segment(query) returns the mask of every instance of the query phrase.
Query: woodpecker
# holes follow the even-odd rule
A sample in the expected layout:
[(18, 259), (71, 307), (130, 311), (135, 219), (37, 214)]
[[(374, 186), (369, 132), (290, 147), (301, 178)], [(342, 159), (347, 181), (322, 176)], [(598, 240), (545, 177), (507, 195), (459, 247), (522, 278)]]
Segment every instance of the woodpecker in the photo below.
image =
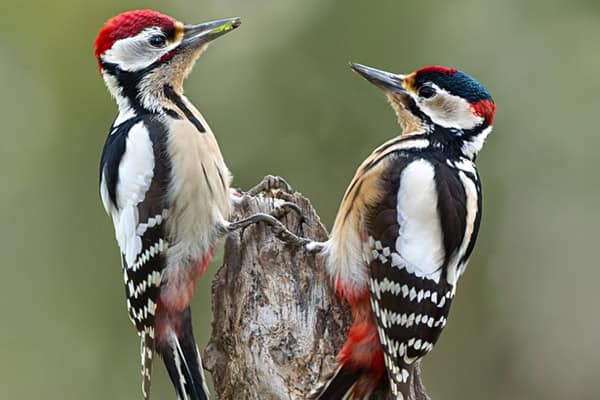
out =
[(327, 272), (335, 283), (336, 291), (350, 305), (354, 321), (346, 341), (338, 356), (338, 366), (331, 378), (313, 394), (316, 399), (367, 399), (375, 391), (385, 387), (397, 400), (406, 399), (416, 362), (432, 350), (446, 324), (459, 277), (463, 274), (474, 247), (481, 220), (482, 194), (475, 159), (492, 127), (496, 107), (488, 91), (472, 77), (455, 69), (438, 66), (425, 67), (407, 75), (394, 74), (353, 63), (351, 68), (384, 92), (396, 114), (403, 133), (380, 146), (361, 164), (345, 193), (329, 239), (323, 243), (305, 243), (306, 249), (323, 253)]
[(101, 75), (118, 106), (118, 114), (111, 127), (103, 149), (100, 165), (100, 194), (105, 209), (112, 219), (121, 256), (129, 315), (141, 338), (142, 388), (144, 398), (149, 399), (152, 361), (155, 350), (161, 355), (179, 399), (204, 400), (208, 397), (201, 361), (194, 338), (189, 305), (197, 282), (210, 263), (217, 240), (230, 229), (229, 219), (235, 199), (234, 192), (230, 188), (231, 176), (212, 131), (201, 114), (183, 94), (183, 82), (210, 41), (238, 27), (241, 19), (230, 18), (193, 25), (186, 25), (170, 17), (151, 10), (137, 10), (123, 13), (109, 20), (100, 31), (95, 42), (95, 54)]

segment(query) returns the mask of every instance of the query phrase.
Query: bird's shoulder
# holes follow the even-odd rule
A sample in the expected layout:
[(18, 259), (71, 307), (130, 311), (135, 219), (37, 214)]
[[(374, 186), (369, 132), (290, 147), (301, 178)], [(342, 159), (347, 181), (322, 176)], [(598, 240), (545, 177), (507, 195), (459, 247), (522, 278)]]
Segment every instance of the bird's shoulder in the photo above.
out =
[[(117, 209), (121, 208), (131, 201), (137, 202), (142, 194), (141, 190), (148, 187), (149, 182), (155, 175), (168, 167), (164, 158), (167, 136), (165, 123), (157, 116), (150, 114), (143, 114), (132, 116), (121, 121), (118, 120), (112, 125), (104, 145), (100, 161), (100, 188), (103, 202), (106, 210)], [(143, 181), (147, 181), (144, 185)]]
[(380, 161), (381, 167), (372, 170), (377, 173), (371, 178), (377, 181), (378, 195), (370, 202), (365, 214), (368, 233), (388, 246), (393, 246), (397, 238), (401, 222), (398, 213), (401, 210), (411, 209), (417, 211), (430, 207), (435, 207), (444, 225), (461, 227), (463, 223), (466, 198), (465, 194), (464, 179), (469, 179), (478, 186), (478, 174), (474, 163), (470, 160), (458, 158), (448, 158), (446, 154), (428, 146), (398, 148), (394, 151), (389, 151), (394, 145), (382, 150), (386, 157)]

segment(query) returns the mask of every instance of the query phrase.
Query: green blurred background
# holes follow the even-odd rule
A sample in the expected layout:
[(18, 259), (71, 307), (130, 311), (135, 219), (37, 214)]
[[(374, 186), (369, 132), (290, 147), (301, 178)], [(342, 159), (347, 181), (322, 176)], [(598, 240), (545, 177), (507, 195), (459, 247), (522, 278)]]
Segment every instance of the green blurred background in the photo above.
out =
[[(189, 23), (230, 16), (242, 16), (243, 27), (214, 43), (187, 81), (187, 93), (212, 124), (238, 187), (247, 188), (269, 173), (282, 175), (311, 199), (329, 228), (341, 197), (357, 165), (376, 146), (400, 131), (382, 94), (347, 68), (350, 60), (397, 72), (408, 72), (428, 64), (455, 66), (477, 77), (493, 94), (498, 109), (495, 128), (478, 160), (485, 191), (485, 213), (478, 246), (460, 286), (450, 321), (435, 351), (424, 362), (425, 383), (434, 399), (600, 399), (600, 346), (598, 234), (600, 191), (596, 163), (600, 139), (596, 122), (600, 107), (600, 4), (597, 0), (419, 1), (228, 0), (122, 1), (35, 0), (26, 2), (3, 1), (0, 7), (0, 70), (2, 129), (0, 152), (0, 204), (2, 271), (0, 282), (0, 399), (140, 399), (138, 340), (126, 314), (118, 255), (111, 224), (102, 208), (98, 193), (98, 158), (116, 108), (98, 74), (91, 44), (105, 20), (123, 10), (152, 7)], [(209, 334), (210, 275), (200, 285), (193, 307), (196, 330), (202, 347)], [(175, 398), (162, 366), (155, 369), (154, 399)]]

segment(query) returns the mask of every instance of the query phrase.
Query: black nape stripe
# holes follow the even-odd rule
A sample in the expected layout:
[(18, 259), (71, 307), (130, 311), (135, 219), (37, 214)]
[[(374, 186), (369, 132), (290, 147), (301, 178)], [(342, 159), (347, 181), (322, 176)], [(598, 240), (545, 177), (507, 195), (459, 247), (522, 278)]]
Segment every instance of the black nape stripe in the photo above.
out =
[(111, 63), (103, 62), (102, 65), (104, 71), (116, 78), (122, 91), (122, 95), (128, 99), (132, 107), (136, 112), (138, 114), (143, 114), (148, 112), (141, 103), (139, 99), (140, 98), (139, 93), (140, 92), (139, 85), (143, 78), (149, 73), (160, 65), (160, 62), (156, 62), (143, 69), (136, 71), (125, 71), (119, 68), (119, 66)]
[[(153, 70), (161, 65), (161, 62), (156, 62), (145, 68), (139, 71), (124, 71), (119, 68), (118, 65), (105, 62), (103, 62), (102, 67), (107, 73), (116, 78), (122, 91), (122, 95), (128, 99), (132, 107), (136, 112), (136, 114), (141, 114), (152, 113), (152, 112), (144, 108), (140, 101), (140, 92), (139, 85), (143, 78)], [(163, 108), (164, 113), (175, 119), (181, 119), (181, 116), (174, 110), (167, 108)]]
[(191, 111), (185, 104), (182, 99), (174, 90), (170, 85), (165, 85), (164, 90), (165, 96), (170, 100), (183, 112), (185, 116), (197, 129), (201, 133), (205, 133), (206, 130), (201, 123)]

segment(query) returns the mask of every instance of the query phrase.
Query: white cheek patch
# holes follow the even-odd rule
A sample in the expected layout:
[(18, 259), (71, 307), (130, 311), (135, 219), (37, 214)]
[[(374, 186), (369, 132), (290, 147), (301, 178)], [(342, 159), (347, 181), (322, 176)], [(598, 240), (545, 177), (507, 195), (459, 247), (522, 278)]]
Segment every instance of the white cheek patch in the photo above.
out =
[(162, 48), (154, 48), (149, 43), (149, 39), (154, 35), (163, 33), (159, 28), (149, 28), (132, 37), (121, 39), (115, 42), (111, 48), (102, 55), (102, 60), (105, 62), (118, 65), (121, 70), (128, 71), (135, 71), (143, 69), (151, 65), (177, 46), (177, 44), (171, 44)]
[(446, 91), (434, 85), (437, 90), (437, 95), (430, 99), (420, 99), (419, 102), (422, 109), (431, 119), (436, 124), (448, 128), (452, 128), (464, 130), (472, 129), (484, 122), (484, 118), (474, 114), (471, 106), (468, 101), (458, 96), (453, 95)]

